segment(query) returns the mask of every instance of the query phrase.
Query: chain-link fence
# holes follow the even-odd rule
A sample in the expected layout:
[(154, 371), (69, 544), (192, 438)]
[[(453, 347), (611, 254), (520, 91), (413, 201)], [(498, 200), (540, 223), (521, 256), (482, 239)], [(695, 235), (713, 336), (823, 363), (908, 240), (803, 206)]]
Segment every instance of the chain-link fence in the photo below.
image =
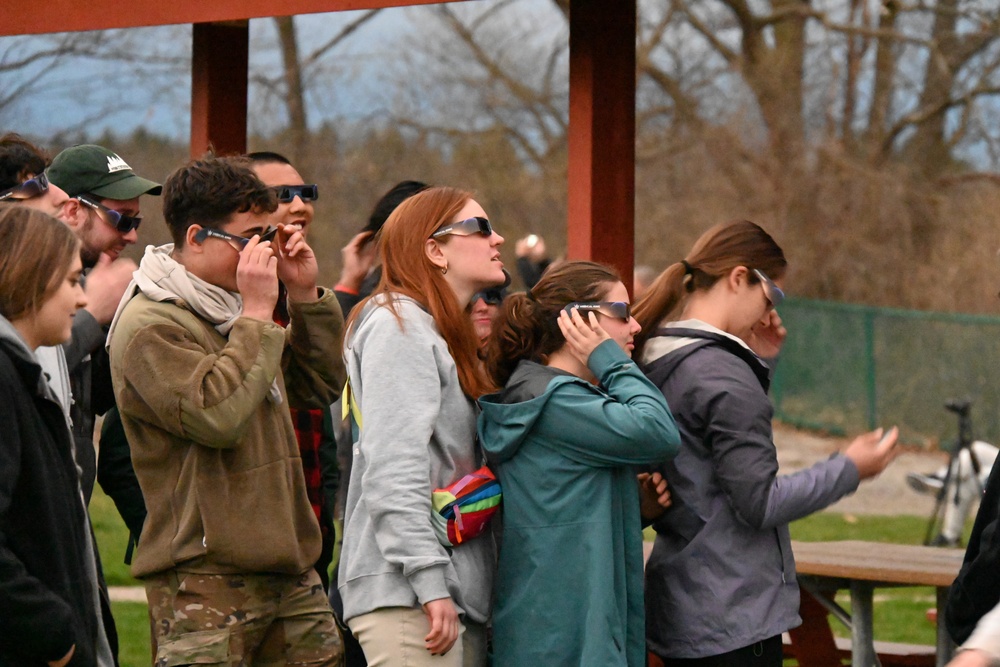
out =
[(967, 397), (973, 401), (972, 415), (975, 438), (1000, 443), (1000, 318), (897, 310), (791, 298), (782, 305), (781, 315), (789, 333), (777, 367), (771, 392), (778, 418), (790, 424), (842, 434), (853, 434), (880, 426), (900, 425), (904, 442), (929, 445), (956, 438), (957, 418), (943, 407), (946, 399)]

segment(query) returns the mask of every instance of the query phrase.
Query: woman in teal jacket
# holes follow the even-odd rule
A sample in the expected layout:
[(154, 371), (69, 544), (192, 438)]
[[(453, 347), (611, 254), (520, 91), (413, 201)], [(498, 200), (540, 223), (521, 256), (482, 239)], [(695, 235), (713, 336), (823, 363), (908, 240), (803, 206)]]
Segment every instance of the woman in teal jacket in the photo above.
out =
[(495, 323), (487, 354), (488, 373), (502, 391), (480, 398), (479, 438), (499, 478), (504, 492), (503, 531), (493, 619), (495, 664), (500, 667), (520, 665), (624, 665), (645, 666), (640, 485), (644, 491), (643, 515), (668, 502), (663, 480), (642, 475), (640, 483), (633, 467), (650, 464), (675, 456), (680, 442), (677, 428), (661, 393), (639, 371), (629, 357), (639, 326), (630, 313), (627, 290), (612, 269), (589, 262), (568, 262), (548, 272), (529, 293), (509, 296)]

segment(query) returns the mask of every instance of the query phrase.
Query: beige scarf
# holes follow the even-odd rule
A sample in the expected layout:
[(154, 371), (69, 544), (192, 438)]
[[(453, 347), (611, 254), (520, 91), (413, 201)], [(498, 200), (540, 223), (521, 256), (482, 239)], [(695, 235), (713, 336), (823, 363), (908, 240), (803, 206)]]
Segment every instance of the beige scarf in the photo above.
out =
[[(106, 344), (108, 348), (120, 317), (128, 302), (139, 292), (154, 301), (161, 302), (182, 300), (189, 309), (212, 324), (221, 335), (227, 336), (242, 313), (243, 302), (241, 296), (205, 281), (187, 271), (184, 266), (171, 257), (174, 244), (166, 244), (161, 246), (147, 246), (139, 267), (133, 274), (133, 279), (125, 291), (111, 323)], [(269, 397), (276, 405), (283, 402), (276, 379), (272, 385)]]

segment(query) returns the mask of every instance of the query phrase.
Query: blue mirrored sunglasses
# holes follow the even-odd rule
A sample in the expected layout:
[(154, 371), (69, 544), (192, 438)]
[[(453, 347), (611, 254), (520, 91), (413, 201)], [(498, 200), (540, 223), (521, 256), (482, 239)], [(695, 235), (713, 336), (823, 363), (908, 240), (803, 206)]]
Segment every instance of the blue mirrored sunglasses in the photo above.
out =
[(578, 309), (581, 311), (592, 311), (607, 316), (620, 319), (627, 323), (631, 318), (631, 308), (628, 302), (572, 302), (565, 307), (566, 312), (570, 313), (574, 309)]
[(276, 192), (279, 202), (284, 203), (291, 203), (297, 195), (303, 202), (314, 201), (318, 199), (318, 186), (315, 184), (304, 184), (302, 185), (288, 185), (274, 186), (272, 189)]
[(48, 189), (49, 182), (46, 175), (42, 173), (14, 187), (0, 193), (0, 201), (9, 199), (20, 200), (27, 200), (40, 195)]
[(474, 305), (480, 298), (488, 305), (498, 306), (503, 302), (504, 296), (501, 288), (493, 288), (475, 293), (469, 303)]
[[(202, 244), (209, 237), (227, 241), (238, 245), (238, 250), (242, 250), (248, 244), (252, 237), (249, 238), (229, 233), (219, 229), (203, 227), (195, 234), (195, 241)], [(273, 241), (278, 230), (277, 227), (271, 227), (260, 236), (260, 242), (269, 241)]]
[(776, 285), (768, 276), (758, 269), (754, 269), (753, 272), (760, 281), (766, 297), (773, 308), (777, 308), (782, 303), (785, 298), (783, 290)]
[(442, 236), (449, 235), (469, 236), (478, 233), (488, 237), (493, 234), (493, 229), (489, 220), (483, 217), (473, 217), (443, 226), (432, 234), (432, 238), (438, 238)]
[(78, 196), (76, 199), (85, 205), (95, 210), (102, 219), (121, 233), (125, 234), (134, 229), (138, 229), (142, 221), (142, 216), (128, 216), (107, 207), (95, 201), (84, 196)]

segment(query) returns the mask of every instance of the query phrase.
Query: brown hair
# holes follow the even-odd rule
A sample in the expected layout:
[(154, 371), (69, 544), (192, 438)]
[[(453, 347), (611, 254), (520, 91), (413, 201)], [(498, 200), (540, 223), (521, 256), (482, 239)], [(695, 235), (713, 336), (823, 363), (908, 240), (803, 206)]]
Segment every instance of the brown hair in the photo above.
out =
[(22, 137), (14, 133), (8, 133), (0, 137), (0, 191), (8, 190), (20, 184), (30, 176), (36, 176), (44, 171), (48, 164), (48, 157), (42, 150)]
[[(471, 322), (439, 268), (432, 263), (425, 250), (426, 242), (437, 229), (451, 221), (471, 197), (471, 193), (448, 187), (437, 187), (425, 190), (405, 200), (393, 211), (378, 235), (382, 272), (381, 280), (373, 292), (356, 307), (348, 319), (347, 328), (351, 328), (366, 303), (378, 295), (396, 293), (410, 297), (426, 308), (433, 318), (455, 362), (460, 383), (465, 394), (475, 399), (492, 389), (485, 378), (478, 359), (478, 344)], [(399, 320), (400, 327), (405, 326), (391, 297), (385, 302)], [(447, 243), (450, 237), (444, 236), (437, 243)]]
[(271, 213), (276, 210), (278, 204), (275, 192), (262, 183), (250, 167), (250, 161), (245, 158), (208, 156), (199, 160), (192, 161), (170, 174), (163, 186), (163, 214), (177, 248), (183, 246), (188, 228), (193, 224), (216, 228), (226, 223), (232, 214), (250, 211)]
[(620, 277), (614, 269), (604, 265), (587, 261), (569, 261), (550, 268), (529, 292), (510, 295), (504, 302), (494, 321), (492, 332), (487, 345), (486, 360), (487, 374), (497, 386), (505, 385), (519, 362), (525, 359), (542, 363), (546, 357), (564, 345), (565, 341), (557, 322), (560, 311), (571, 302), (594, 302), (603, 300), (614, 284), (620, 282)]
[[(782, 250), (768, 233), (755, 223), (743, 219), (715, 225), (698, 239), (685, 259), (671, 265), (656, 278), (633, 308), (633, 314), (643, 329), (635, 338), (634, 358), (639, 358), (643, 346), (662, 320), (674, 312), (682, 302), (687, 293), (710, 288), (733, 269), (739, 266), (759, 270), (772, 279), (780, 279), (784, 274), (787, 264)], [(758, 279), (751, 273), (748, 279), (754, 284)]]
[(79, 240), (68, 226), (45, 213), (25, 206), (12, 205), (0, 207), (0, 314), (11, 321), (37, 312), (54, 293), (66, 277), (74, 257), (79, 254)]

